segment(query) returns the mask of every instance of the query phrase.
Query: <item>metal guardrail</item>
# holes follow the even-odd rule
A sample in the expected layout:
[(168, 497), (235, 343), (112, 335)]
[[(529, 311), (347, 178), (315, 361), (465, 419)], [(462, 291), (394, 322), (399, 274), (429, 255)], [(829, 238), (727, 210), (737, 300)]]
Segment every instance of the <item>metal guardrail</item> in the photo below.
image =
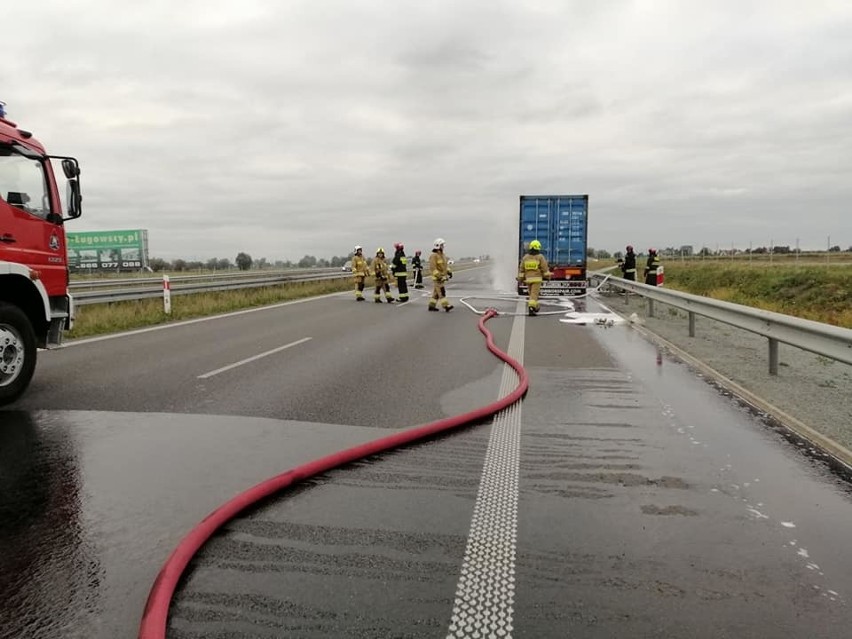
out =
[[(285, 274), (279, 273), (266, 275), (250, 274), (222, 274), (222, 276), (198, 275), (170, 277), (171, 295), (177, 295), (264, 287), (290, 283), (328, 280), (352, 277), (350, 273), (336, 269), (323, 269), (322, 272), (307, 272)], [(138, 279), (108, 280), (93, 282), (73, 282), (70, 287), (76, 304), (81, 305), (137, 300), (163, 297), (163, 278), (140, 278)]]
[[(183, 275), (169, 273), (171, 282), (175, 283), (192, 282), (208, 280), (215, 281), (234, 279), (241, 279), (276, 278), (295, 275), (344, 273), (340, 268), (329, 267), (331, 268), (312, 268), (269, 271), (225, 271)], [(112, 278), (71, 280), (69, 287), (72, 291), (85, 289), (98, 290), (126, 286), (140, 286), (161, 284), (163, 279), (162, 274), (150, 277)]]
[(852, 330), (714, 299), (639, 283), (613, 276), (603, 271), (590, 273), (590, 277), (601, 285), (606, 284), (648, 298), (648, 315), (654, 317), (654, 301), (687, 311), (690, 337), (695, 337), (695, 316), (699, 315), (725, 323), (740, 329), (758, 334), (768, 339), (769, 370), (770, 375), (777, 375), (779, 362), (778, 343), (784, 343), (847, 364), (852, 364)]
[[(176, 295), (263, 287), (290, 283), (329, 280), (353, 277), (351, 271), (342, 271), (340, 267), (324, 267), (265, 272), (259, 271), (228, 272), (186, 275), (169, 275), (171, 295)], [(84, 305), (155, 298), (163, 297), (163, 277), (80, 280), (72, 281), (69, 286), (76, 304)], [(461, 263), (462, 270), (470, 264)]]

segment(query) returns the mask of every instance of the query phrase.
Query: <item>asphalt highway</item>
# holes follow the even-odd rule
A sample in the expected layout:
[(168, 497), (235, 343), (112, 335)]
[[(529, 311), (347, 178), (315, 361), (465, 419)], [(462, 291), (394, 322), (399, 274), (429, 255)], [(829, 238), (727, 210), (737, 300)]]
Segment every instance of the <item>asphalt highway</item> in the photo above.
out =
[[(849, 634), (852, 556), (846, 548), (852, 523), (850, 486), (819, 457), (677, 362), (668, 359), (616, 317), (599, 325), (590, 314), (565, 317), (566, 306), (544, 306), (555, 314), (526, 319), (514, 299), (469, 299), (476, 308), (494, 305), (505, 314), (488, 322), (498, 344), (526, 365), (532, 384), (525, 401), (489, 422), (329, 473), (236, 519), (201, 551), (175, 600), (169, 637), (839, 637)], [(457, 273), (450, 287), (454, 311), (429, 314), (420, 295), (404, 306), (356, 302), (349, 293), (104, 339), (84, 340), (41, 355), (36, 377), (26, 397), (0, 414), (0, 637), (133, 637), (150, 587), (164, 559), (187, 530), (228, 497), (280, 471), (342, 448), (492, 402), (514, 385), (514, 377), (484, 348), (474, 315), (458, 297), (496, 297), (487, 268)], [(601, 311), (592, 297), (577, 305), (580, 313)]]

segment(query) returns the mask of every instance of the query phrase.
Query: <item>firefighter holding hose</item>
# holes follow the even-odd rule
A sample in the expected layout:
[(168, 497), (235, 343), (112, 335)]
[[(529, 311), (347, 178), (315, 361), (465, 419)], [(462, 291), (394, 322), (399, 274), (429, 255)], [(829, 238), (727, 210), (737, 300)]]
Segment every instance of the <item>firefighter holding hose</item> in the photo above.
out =
[(414, 273), (414, 289), (420, 289), (424, 288), (422, 274), (423, 266), (421, 258), (421, 250), (416, 250), (414, 256), (411, 261), (412, 268)]

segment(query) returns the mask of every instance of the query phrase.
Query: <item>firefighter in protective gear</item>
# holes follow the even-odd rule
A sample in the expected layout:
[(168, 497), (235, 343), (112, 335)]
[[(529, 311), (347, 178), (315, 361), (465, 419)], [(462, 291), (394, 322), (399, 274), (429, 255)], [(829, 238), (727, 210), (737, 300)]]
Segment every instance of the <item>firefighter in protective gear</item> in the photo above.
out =
[(398, 298), (401, 303), (409, 301), (407, 278), (407, 264), (408, 260), (404, 252), (404, 244), (400, 242), (394, 245), (395, 249), (395, 253), (392, 262), (392, 269), (393, 275), (396, 279), (399, 293)]
[(620, 266), (624, 278), (635, 282), (637, 269), (636, 266), (636, 256), (632, 245), (627, 245), (626, 250), (625, 259), (621, 262)]
[(363, 250), (361, 246), (355, 246), (352, 261), (352, 268), (353, 276), (356, 288), (355, 293), (356, 301), (365, 301), (363, 293), (366, 279), (369, 274), (369, 269), (367, 261), (363, 256)]
[(658, 268), (661, 263), (655, 248), (649, 248), (648, 252), (649, 252), (646, 265), (644, 272), (645, 284), (653, 286), (657, 286), (657, 282)]
[(433, 291), (428, 306), (428, 311), (438, 311), (437, 305), (439, 301), (444, 311), (449, 312), (453, 307), (446, 298), (445, 282), (451, 277), (447, 258), (444, 254), (444, 240), (440, 238), (435, 240), (429, 262), (429, 267), (433, 282)]
[(539, 293), (543, 280), (549, 280), (551, 276), (546, 258), (541, 253), (541, 243), (537, 240), (532, 240), (526, 253), (520, 262), (517, 279), (527, 285), (529, 298), (528, 303), (528, 309), (529, 315), (536, 315), (539, 310)]
[(414, 273), (414, 289), (420, 289), (424, 288), (422, 274), (423, 267), (421, 257), (421, 251), (417, 250), (411, 261), (412, 268)]
[(391, 303), (395, 301), (391, 295), (389, 282), (390, 278), (390, 273), (388, 265), (385, 260), (385, 256), (383, 248), (378, 248), (376, 252), (376, 256), (373, 261), (373, 272), (375, 283), (375, 288), (374, 301), (381, 304), (381, 294), (383, 290), (387, 302)]

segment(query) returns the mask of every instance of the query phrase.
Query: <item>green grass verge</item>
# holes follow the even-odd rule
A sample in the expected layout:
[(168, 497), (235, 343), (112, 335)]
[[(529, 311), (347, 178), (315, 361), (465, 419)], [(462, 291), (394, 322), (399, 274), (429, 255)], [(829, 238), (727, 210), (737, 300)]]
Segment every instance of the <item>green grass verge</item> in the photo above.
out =
[(852, 265), (819, 266), (811, 264), (797, 266), (793, 264), (751, 266), (746, 263), (684, 262), (664, 262), (666, 287), (691, 293), (852, 329)]
[(260, 288), (172, 296), (172, 312), (169, 316), (164, 313), (162, 299), (151, 299), (103, 304), (86, 305), (78, 307), (74, 329), (65, 335), (69, 339), (105, 334), (224, 313), (244, 309), (264, 306), (286, 301), (345, 291), (355, 290), (350, 276), (345, 278), (316, 282), (300, 282)]

